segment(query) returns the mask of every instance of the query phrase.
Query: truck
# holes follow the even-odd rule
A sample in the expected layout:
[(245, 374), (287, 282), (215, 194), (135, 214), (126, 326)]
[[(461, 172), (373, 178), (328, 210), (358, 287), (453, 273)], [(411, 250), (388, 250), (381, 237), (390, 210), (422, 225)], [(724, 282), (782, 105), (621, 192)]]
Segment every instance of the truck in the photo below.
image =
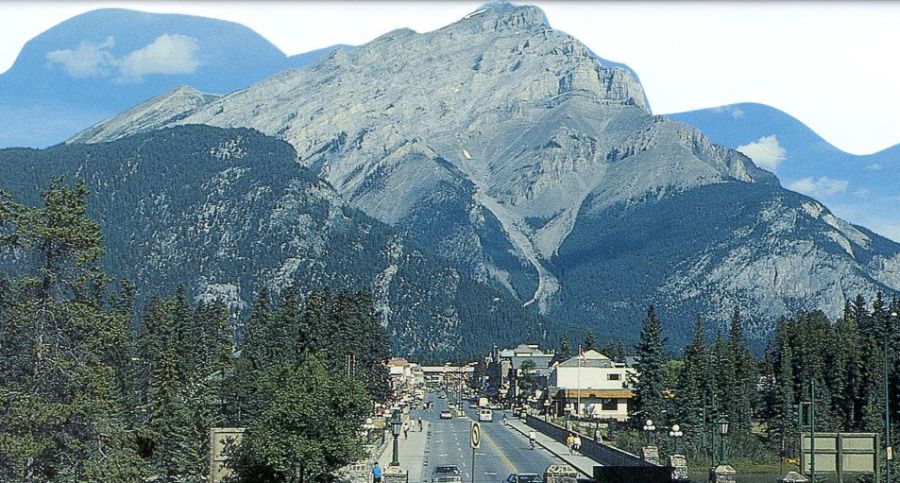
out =
[(488, 408), (489, 404), (488, 399), (485, 397), (480, 397), (478, 401), (478, 407), (481, 408)]

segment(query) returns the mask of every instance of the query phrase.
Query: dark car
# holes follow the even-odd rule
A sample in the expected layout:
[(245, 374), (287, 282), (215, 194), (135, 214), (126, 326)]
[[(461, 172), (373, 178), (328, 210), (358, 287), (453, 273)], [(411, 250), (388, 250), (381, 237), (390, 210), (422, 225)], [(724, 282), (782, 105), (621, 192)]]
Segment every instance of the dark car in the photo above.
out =
[(507, 479), (507, 483), (543, 483), (543, 479), (541, 475), (530, 473), (521, 473), (517, 474), (510, 474)]
[(454, 465), (439, 465), (434, 468), (432, 475), (432, 483), (461, 483), (461, 472), (458, 466)]

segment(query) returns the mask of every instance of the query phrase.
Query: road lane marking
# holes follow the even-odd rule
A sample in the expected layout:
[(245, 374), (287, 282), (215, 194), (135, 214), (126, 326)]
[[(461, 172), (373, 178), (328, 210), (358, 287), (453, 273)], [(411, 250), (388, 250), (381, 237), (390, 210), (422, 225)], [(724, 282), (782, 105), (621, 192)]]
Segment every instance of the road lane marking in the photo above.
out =
[(514, 464), (510, 460), (504, 452), (497, 446), (489, 436), (487, 432), (484, 432), (482, 435), (483, 439), (497, 452), (501, 459), (510, 471), (510, 473), (519, 473)]

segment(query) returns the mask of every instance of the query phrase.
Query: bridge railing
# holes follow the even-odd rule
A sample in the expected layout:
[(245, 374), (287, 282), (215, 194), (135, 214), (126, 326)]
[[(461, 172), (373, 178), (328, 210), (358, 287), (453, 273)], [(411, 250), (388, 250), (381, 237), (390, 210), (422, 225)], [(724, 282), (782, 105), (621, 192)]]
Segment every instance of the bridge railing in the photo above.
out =
[[(651, 463), (645, 462), (635, 455), (612, 446), (603, 443), (597, 442), (585, 435), (580, 435), (582, 440), (581, 453), (595, 460), (606, 466), (658, 466)], [(529, 414), (526, 419), (526, 424), (538, 431), (564, 444), (568, 432), (565, 428), (543, 420)]]

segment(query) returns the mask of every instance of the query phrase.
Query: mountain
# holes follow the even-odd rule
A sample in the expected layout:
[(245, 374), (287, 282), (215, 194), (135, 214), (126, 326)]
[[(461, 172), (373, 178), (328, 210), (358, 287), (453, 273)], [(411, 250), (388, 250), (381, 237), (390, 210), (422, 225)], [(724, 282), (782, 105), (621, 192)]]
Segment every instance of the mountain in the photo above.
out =
[(294, 280), (306, 290), (324, 287), (372, 290), (379, 315), (390, 333), (395, 353), (441, 360), (452, 355), (470, 355), (490, 349), (485, 333), (508, 344), (524, 339), (542, 340), (546, 331), (559, 332), (552, 325), (526, 310), (509, 295), (474, 281), (466, 271), (426, 252), (397, 231), (344, 204), (336, 191), (298, 163), (292, 146), (248, 129), (227, 130), (203, 126), (188, 126), (142, 134), (103, 144), (58, 146), (44, 150), (0, 149), (0, 188), (9, 191), (20, 201), (37, 204), (39, 191), (47, 187), (54, 176), (84, 179), (90, 192), (89, 215), (101, 223), (105, 236), (105, 270), (114, 276), (129, 278), (137, 286), (137, 300), (145, 303), (153, 294), (171, 295), (181, 283), (199, 300), (225, 299), (234, 310), (245, 313), (263, 284), (276, 292)]
[(85, 128), (126, 108), (187, 83), (202, 92), (227, 93), (264, 79), (277, 72), (310, 64), (340, 46), (289, 57), (255, 32), (239, 24), (207, 18), (183, 15), (157, 14), (118, 9), (101, 9), (82, 14), (57, 25), (26, 43), (12, 67), (0, 76), (0, 147), (13, 146), (42, 147), (58, 143)]
[(746, 152), (762, 166), (777, 174), (788, 188), (824, 200), (836, 214), (850, 221), (867, 226), (882, 235), (900, 242), (900, 207), (895, 180), (900, 179), (900, 144), (870, 155), (853, 155), (834, 147), (797, 119), (775, 108), (763, 104), (741, 103), (700, 110), (673, 114), (669, 117), (701, 129), (713, 142)]
[(724, 324), (735, 305), (744, 309), (750, 335), (761, 341), (776, 318), (796, 310), (821, 308), (836, 316), (848, 296), (882, 290), (893, 294), (900, 286), (900, 245), (838, 219), (816, 200), (782, 189), (776, 177), (736, 151), (714, 144), (696, 128), (650, 113), (641, 85), (628, 68), (606, 63), (573, 37), (551, 28), (540, 9), (493, 1), (455, 23), (429, 33), (395, 30), (351, 51), (336, 51), (313, 66), (281, 73), (252, 86), (187, 110), (172, 120), (169, 108), (144, 106), (163, 113), (158, 119), (132, 118), (126, 114), (103, 122), (69, 142), (100, 142), (146, 130), (190, 124), (253, 128), (287, 141), (296, 149), (299, 163), (326, 179), (347, 203), (394, 227), (433, 253), (469, 267), (479, 280), (494, 284), (542, 314), (614, 337), (635, 340), (646, 305), (656, 304), (673, 345), (685, 343), (696, 315)]

